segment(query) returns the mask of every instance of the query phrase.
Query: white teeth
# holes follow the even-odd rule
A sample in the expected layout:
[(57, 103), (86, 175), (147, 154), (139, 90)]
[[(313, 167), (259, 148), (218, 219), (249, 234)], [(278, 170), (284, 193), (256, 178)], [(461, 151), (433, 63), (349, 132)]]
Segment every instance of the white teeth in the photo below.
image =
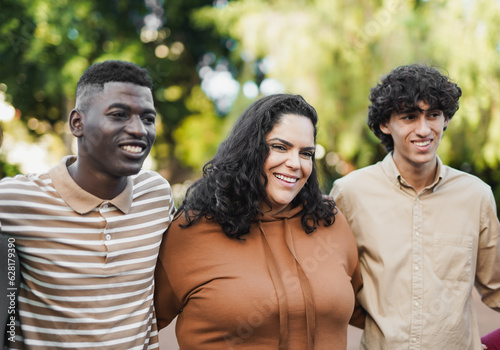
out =
[(275, 178), (276, 177), (281, 180), (288, 182), (294, 183), (297, 182), (298, 179), (296, 178), (287, 177), (279, 174), (275, 174)]
[(121, 146), (121, 150), (122, 149), (128, 152), (133, 153), (138, 153), (142, 152), (142, 147), (138, 146), (124, 145), (126, 146)]
[(426, 146), (430, 144), (430, 141), (426, 141), (422, 142), (415, 142), (414, 141), (415, 145), (420, 146)]

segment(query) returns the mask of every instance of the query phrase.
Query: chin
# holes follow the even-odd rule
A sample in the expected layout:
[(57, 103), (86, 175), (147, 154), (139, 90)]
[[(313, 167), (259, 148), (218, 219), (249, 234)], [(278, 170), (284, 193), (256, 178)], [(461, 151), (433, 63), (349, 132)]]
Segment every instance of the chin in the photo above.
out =
[(284, 209), (290, 206), (293, 200), (293, 198), (289, 200), (285, 200), (281, 201), (275, 203), (277, 207), (280, 207)]
[(127, 176), (135, 175), (139, 173), (140, 172), (142, 168), (142, 163), (139, 167), (139, 165), (136, 167), (129, 167), (123, 168), (116, 172), (116, 175), (120, 177)]

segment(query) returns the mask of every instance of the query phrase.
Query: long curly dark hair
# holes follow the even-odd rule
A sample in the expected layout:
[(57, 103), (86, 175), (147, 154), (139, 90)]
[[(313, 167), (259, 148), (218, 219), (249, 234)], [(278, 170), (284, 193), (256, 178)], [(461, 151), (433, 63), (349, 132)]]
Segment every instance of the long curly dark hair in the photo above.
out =
[(459, 99), (462, 94), (462, 90), (446, 76), (442, 74), (435, 68), (420, 64), (414, 64), (397, 67), (381, 80), (381, 82), (371, 89), (370, 99), (371, 103), (368, 114), (367, 124), (385, 147), (388, 152), (392, 151), (394, 147), (392, 136), (384, 133), (380, 130), (380, 125), (388, 122), (393, 113), (400, 113), (412, 110), (418, 110), (418, 103), (422, 101), (428, 104), (431, 109), (441, 110), (447, 120), (451, 119), (459, 107)]
[[(187, 191), (185, 199), (177, 211), (177, 215), (185, 214), (188, 227), (203, 218), (220, 223), (224, 233), (229, 237), (240, 239), (249, 232), (251, 223), (263, 214), (258, 207), (263, 201), (270, 205), (266, 192), (268, 180), (263, 169), (270, 150), (265, 137), (285, 114), (291, 114), (304, 116), (310, 119), (314, 127), (314, 139), (316, 139), (317, 112), (300, 95), (274, 94), (260, 99), (247, 108), (236, 122), (228, 138), (221, 143), (215, 157), (203, 167), (203, 177), (193, 184)], [(322, 195), (319, 185), (313, 156), (313, 168), (307, 182), (291, 203), (293, 207), (303, 204), (302, 217), (302, 225), (307, 234), (313, 232), (321, 221), (325, 226), (332, 225), (335, 220), (336, 208), (333, 200)]]

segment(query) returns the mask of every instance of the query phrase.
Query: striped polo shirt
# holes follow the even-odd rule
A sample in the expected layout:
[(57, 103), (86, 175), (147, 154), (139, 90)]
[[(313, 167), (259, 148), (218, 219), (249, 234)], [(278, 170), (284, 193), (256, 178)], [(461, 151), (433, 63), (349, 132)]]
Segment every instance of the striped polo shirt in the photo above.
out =
[(21, 329), (16, 329), (15, 342), (9, 344), (14, 348), (49, 349), (63, 348), (70, 349), (149, 349), (158, 348), (158, 334), (153, 304), (154, 270), (159, 248), (163, 234), (171, 222), (174, 206), (170, 184), (156, 172), (142, 170), (137, 175), (129, 176), (126, 188), (113, 200), (104, 200), (96, 197), (80, 188), (69, 175), (67, 166), (77, 159), (71, 156), (65, 158), (47, 173), (6, 178), (0, 181), (0, 220), (2, 232), (14, 241), (21, 263), (22, 280), (19, 292), (19, 308), (17, 312)]

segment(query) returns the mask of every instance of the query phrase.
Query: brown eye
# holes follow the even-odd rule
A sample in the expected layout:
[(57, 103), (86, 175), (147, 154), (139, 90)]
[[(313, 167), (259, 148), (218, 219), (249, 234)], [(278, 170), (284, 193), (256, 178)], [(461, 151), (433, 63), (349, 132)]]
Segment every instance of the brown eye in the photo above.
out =
[(145, 124), (151, 125), (155, 124), (155, 117), (153, 116), (145, 116), (141, 119), (143, 120)]
[(126, 118), (127, 116), (127, 114), (125, 112), (121, 111), (117, 112), (115, 112), (111, 113), (111, 117), (112, 115), (113, 117), (121, 119), (122, 118)]
[(286, 149), (286, 147), (280, 144), (274, 144), (270, 146), (271, 148), (276, 150), (285, 151)]

